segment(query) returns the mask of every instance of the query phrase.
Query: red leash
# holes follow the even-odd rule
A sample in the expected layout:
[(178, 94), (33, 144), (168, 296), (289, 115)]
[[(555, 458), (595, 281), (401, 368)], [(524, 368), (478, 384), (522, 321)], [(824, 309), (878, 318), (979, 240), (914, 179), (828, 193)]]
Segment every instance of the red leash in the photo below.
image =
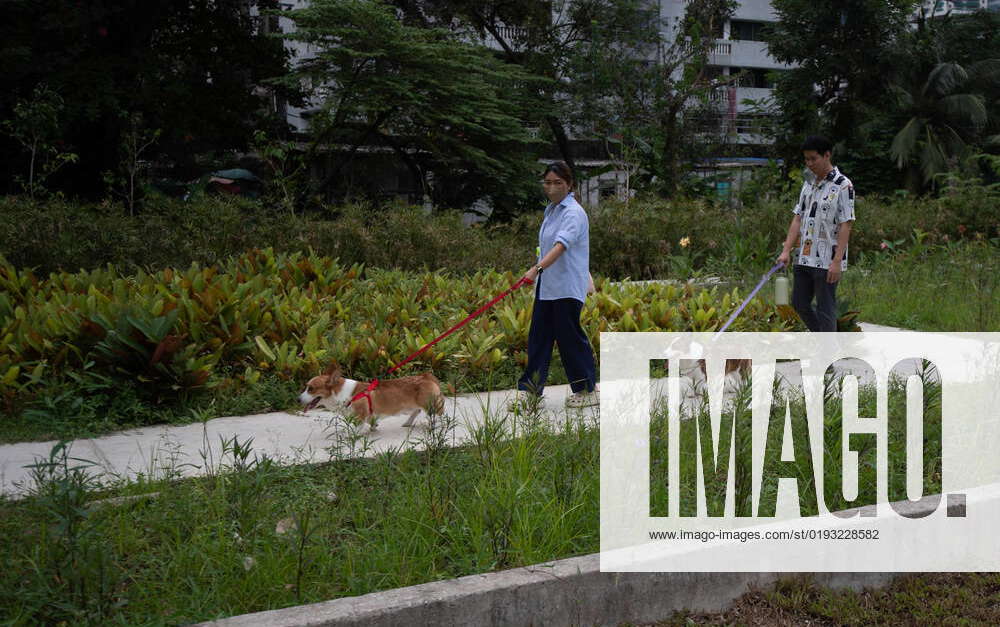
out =
[[(391, 374), (438, 342), (456, 331), (492, 307), (498, 302), (523, 285), (534, 283), (525, 277), (523, 277), (509, 288), (495, 297), (487, 303), (429, 343), (424, 346), (390, 369), (386, 375)], [(364, 391), (356, 394), (346, 403), (347, 408), (357, 400), (363, 397), (367, 399), (369, 414), (372, 410), (371, 393), (379, 384), (379, 379), (375, 378)]]

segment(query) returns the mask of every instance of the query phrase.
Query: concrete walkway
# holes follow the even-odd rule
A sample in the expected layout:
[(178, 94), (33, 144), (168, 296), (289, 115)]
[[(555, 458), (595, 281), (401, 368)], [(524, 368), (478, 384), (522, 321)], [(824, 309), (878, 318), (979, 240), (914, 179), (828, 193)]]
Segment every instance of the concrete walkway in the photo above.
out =
[[(304, 413), (277, 412), (239, 417), (225, 417), (183, 426), (160, 426), (129, 430), (102, 437), (72, 441), (70, 456), (94, 462), (92, 471), (107, 482), (196, 476), (207, 474), (230, 462), (225, 450), (235, 437), (242, 446), (252, 441), (253, 453), (265, 455), (284, 464), (318, 463), (336, 458), (376, 454), (383, 451), (404, 448), (422, 448), (430, 435), (426, 416), (422, 414), (412, 428), (404, 428), (405, 415), (382, 418), (377, 431), (369, 434), (366, 427), (353, 428), (339, 416), (323, 409)], [(446, 413), (451, 422), (444, 434), (449, 444), (458, 445), (470, 441), (477, 427), (487, 420), (500, 420), (510, 417), (507, 405), (513, 394), (512, 390), (464, 394), (447, 400)], [(0, 495), (16, 498), (24, 495), (32, 486), (32, 471), (27, 466), (48, 457), (56, 441), (0, 445)], [(546, 386), (543, 408), (539, 415), (557, 427), (567, 421), (598, 420), (598, 407), (566, 411), (564, 402), (569, 390), (569, 385)], [(901, 329), (863, 324), (865, 332), (896, 331)], [(654, 385), (654, 396), (663, 394), (666, 385)], [(688, 389), (685, 397), (692, 403), (693, 398)]]
[[(276, 412), (238, 417), (224, 417), (185, 426), (160, 426), (134, 429), (96, 438), (75, 440), (71, 443), (70, 456), (96, 463), (91, 471), (105, 482), (199, 476), (231, 463), (230, 449), (235, 437), (242, 446), (252, 441), (253, 454), (267, 456), (283, 464), (318, 463), (341, 457), (370, 456), (387, 450), (423, 447), (432, 435), (426, 415), (422, 413), (410, 429), (402, 426), (408, 416), (404, 414), (382, 418), (375, 432), (369, 432), (367, 426), (354, 427), (340, 415), (323, 409), (316, 409), (306, 413)], [(506, 406), (513, 397), (513, 390), (458, 395), (447, 399), (443, 429), (434, 429), (452, 446), (470, 441), (475, 428), (488, 420), (510, 416)], [(32, 486), (32, 472), (27, 466), (48, 457), (56, 441), (0, 445), (0, 494), (16, 499)], [(569, 385), (546, 386), (543, 407), (538, 415), (557, 426), (567, 419), (597, 421), (598, 407), (566, 410), (564, 404)]]

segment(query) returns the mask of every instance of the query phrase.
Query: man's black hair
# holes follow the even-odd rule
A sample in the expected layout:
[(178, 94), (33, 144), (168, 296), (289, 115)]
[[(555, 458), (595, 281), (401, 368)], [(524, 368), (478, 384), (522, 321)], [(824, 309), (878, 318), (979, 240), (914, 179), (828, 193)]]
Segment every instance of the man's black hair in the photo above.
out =
[(815, 151), (821, 155), (832, 151), (833, 145), (825, 136), (814, 135), (806, 138), (801, 147), (802, 152), (810, 150)]

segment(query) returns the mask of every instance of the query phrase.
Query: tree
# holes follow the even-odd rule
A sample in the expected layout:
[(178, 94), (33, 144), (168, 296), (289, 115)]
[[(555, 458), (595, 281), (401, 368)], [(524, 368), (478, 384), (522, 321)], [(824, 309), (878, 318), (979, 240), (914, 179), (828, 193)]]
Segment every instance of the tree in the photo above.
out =
[[(191, 0), (179, 3), (166, 0), (90, 0), (84, 3), (61, 0), (4, 0), (4, 20), (0, 22), (0, 67), (4, 67), (4, 90), (0, 91), (0, 119), (10, 119), (15, 104), (28, 98), (35, 86), (44, 82), (64, 100), (65, 143), (76, 146), (81, 160), (72, 167), (66, 167), (61, 178), (65, 190), (94, 197), (104, 193), (101, 173), (118, 168), (123, 137), (129, 132), (128, 113), (141, 114), (149, 128), (164, 129), (156, 147), (165, 160), (195, 168), (193, 156), (211, 150), (225, 150), (245, 147), (252, 128), (262, 123), (263, 101), (253, 92), (265, 78), (283, 74), (286, 54), (280, 41), (265, 37), (250, 9), (254, 7), (277, 7), (277, 0)], [(8, 172), (16, 168), (9, 145), (0, 144), (0, 171)]]
[(772, 0), (771, 5), (779, 20), (764, 35), (774, 60), (796, 66), (781, 76), (776, 86), (776, 99), (784, 116), (792, 121), (788, 136), (779, 139), (789, 160), (797, 162), (800, 157), (797, 150), (803, 135), (813, 132), (824, 132), (843, 145), (850, 145), (860, 124), (865, 121), (862, 111), (865, 106), (880, 106), (878, 100), (884, 92), (884, 79), (891, 75), (896, 57), (894, 50), (905, 31), (916, 4), (916, 0), (846, 0), (834, 3), (815, 2), (811, 0)]
[(144, 179), (143, 174), (148, 169), (149, 163), (147, 159), (149, 149), (156, 143), (162, 131), (158, 129), (148, 129), (145, 125), (141, 113), (123, 114), (127, 126), (123, 132), (120, 153), (120, 163), (117, 171), (108, 171), (104, 173), (104, 178), (110, 192), (122, 198), (130, 214), (134, 216), (141, 196), (141, 189)]
[[(393, 0), (408, 22), (426, 27), (445, 26), (462, 36), (497, 44), (501, 58), (549, 81), (537, 84), (534, 94), (535, 104), (545, 110), (539, 121), (557, 147), (563, 160), (576, 170), (571, 136), (588, 133), (595, 120), (582, 104), (606, 96), (605, 87), (589, 80), (588, 60), (598, 46), (628, 52), (646, 46), (645, 55), (656, 48), (660, 37), (658, 16), (650, 3), (643, 0), (556, 0), (545, 2), (528, 0)], [(602, 61), (617, 68), (608, 72), (619, 78), (630, 75), (634, 59), (623, 55), (606, 55)]]
[(333, 148), (331, 168), (317, 187), (322, 191), (339, 182), (362, 148), (384, 145), (393, 151), (437, 204), (461, 207), (484, 195), (516, 202), (530, 179), (534, 141), (523, 123), (533, 109), (529, 91), (539, 80), (516, 66), (500, 62), (483, 48), (456, 41), (450, 31), (406, 25), (387, 4), (371, 0), (318, 0), (306, 8), (289, 13), (297, 29), (284, 37), (309, 44), (316, 53), (300, 61), (283, 83), (313, 85), (308, 94), (318, 111), (311, 117), (311, 156)]
[(973, 86), (1000, 82), (1000, 59), (990, 59), (973, 64), (968, 70), (957, 62), (938, 63), (920, 83), (909, 86), (894, 85), (893, 90), (898, 100), (900, 109), (908, 114), (909, 119), (893, 140), (890, 154), (899, 168), (908, 170), (908, 185), (912, 191), (920, 191), (932, 182), (934, 175), (959, 168), (966, 159), (988, 121), (989, 116), (984, 95), (972, 92)]
[(45, 191), (47, 179), (63, 166), (77, 161), (78, 156), (74, 153), (64, 150), (65, 144), (60, 137), (63, 133), (62, 118), (64, 107), (64, 101), (46, 85), (42, 84), (35, 88), (29, 100), (17, 103), (14, 107), (13, 118), (2, 123), (7, 133), (20, 144), (24, 152), (28, 154), (27, 179), (21, 174), (15, 174), (13, 179), (21, 184), (22, 189), (33, 199), (39, 194)]
[[(647, 22), (635, 24), (627, 37), (619, 28), (610, 33), (602, 23), (595, 25), (591, 36), (576, 59), (573, 75), (580, 88), (580, 118), (590, 120), (598, 133), (619, 143), (623, 152), (635, 154), (645, 172), (656, 180), (656, 186), (662, 195), (671, 196), (679, 192), (691, 165), (718, 146), (720, 139), (720, 111), (710, 96), (737, 78), (712, 74), (708, 61), (723, 24), (737, 7), (733, 0), (706, 0), (689, 4), (682, 20), (677, 24), (662, 25), (658, 16), (647, 16)], [(669, 34), (665, 39), (661, 34), (665, 27)]]

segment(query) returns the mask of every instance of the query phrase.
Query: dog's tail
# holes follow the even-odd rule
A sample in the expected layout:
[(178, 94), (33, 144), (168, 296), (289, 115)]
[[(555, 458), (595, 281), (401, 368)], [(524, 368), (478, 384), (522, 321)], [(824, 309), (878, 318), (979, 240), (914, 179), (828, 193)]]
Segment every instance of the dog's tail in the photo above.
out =
[[(420, 376), (427, 381), (432, 382), (438, 390), (431, 401), (433, 410), (435, 414), (439, 414), (443, 413), (445, 406), (445, 399), (442, 390), (442, 383), (430, 372), (423, 372)], [(453, 397), (456, 393), (454, 386), (449, 383), (445, 387), (449, 390), (449, 394)]]

